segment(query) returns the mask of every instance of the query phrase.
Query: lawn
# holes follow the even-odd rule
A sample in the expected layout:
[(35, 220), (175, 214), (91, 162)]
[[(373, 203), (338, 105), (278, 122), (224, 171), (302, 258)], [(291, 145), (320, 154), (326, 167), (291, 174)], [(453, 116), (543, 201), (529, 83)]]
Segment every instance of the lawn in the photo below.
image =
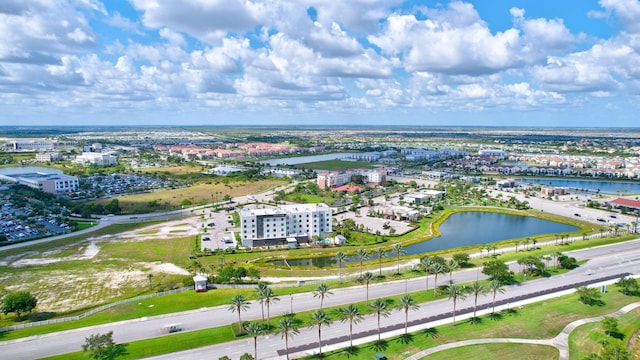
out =
[[(598, 353), (602, 347), (599, 341), (611, 341), (614, 339), (605, 334), (600, 321), (583, 325), (575, 329), (569, 337), (570, 355), (570, 359), (581, 359), (592, 353)], [(634, 310), (617, 318), (618, 322), (618, 328), (624, 342), (629, 342), (632, 335), (636, 333), (640, 328), (640, 307)]]
[(526, 344), (486, 344), (466, 346), (456, 348), (435, 353), (424, 358), (430, 360), (468, 359), (481, 360), (498, 360), (502, 359), (507, 360), (517, 359), (528, 360), (558, 359), (559, 355), (559, 350), (551, 346)]

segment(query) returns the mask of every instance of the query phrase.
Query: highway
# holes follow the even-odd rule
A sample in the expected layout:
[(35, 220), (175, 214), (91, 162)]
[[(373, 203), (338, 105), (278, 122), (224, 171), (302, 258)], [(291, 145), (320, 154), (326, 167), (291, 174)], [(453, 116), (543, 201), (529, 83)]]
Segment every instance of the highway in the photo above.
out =
[[(237, 313), (230, 312), (225, 305), (186, 312), (120, 322), (44, 335), (40, 335), (14, 341), (0, 342), (0, 352), (4, 357), (14, 359), (31, 359), (80, 350), (85, 338), (92, 334), (114, 331), (114, 341), (121, 343), (162, 336), (162, 326), (171, 323), (182, 323), (187, 331), (219, 326), (238, 321)], [(508, 287), (506, 293), (497, 297), (498, 301), (603, 277), (627, 272), (635, 274), (640, 274), (640, 239), (622, 243), (575, 251), (566, 253), (579, 259), (592, 259), (585, 264), (565, 274), (548, 278), (539, 279)], [(245, 352), (253, 353), (253, 340), (242, 340), (169, 355), (173, 359), (191, 359), (227, 355), (235, 359)], [(369, 299), (371, 299), (424, 290), (426, 279), (422, 278), (377, 284), (369, 286)], [(319, 300), (308, 293), (281, 297), (280, 301), (271, 306), (271, 315), (312, 310), (319, 308)], [(334, 294), (325, 299), (325, 307), (339, 306), (365, 300), (366, 286), (356, 286), (348, 288), (332, 290)], [(451, 311), (451, 302), (445, 299), (422, 304), (419, 312), (409, 314), (411, 318), (433, 316)], [(262, 338), (258, 345), (260, 358), (276, 357), (284, 348), (284, 341), (275, 335), (268, 335), (268, 342)], [(299, 336), (290, 341), (290, 347), (302, 347), (317, 343), (317, 330), (304, 328)], [(348, 336), (348, 324), (337, 322), (322, 331), (324, 339)], [(454, 273), (453, 283), (468, 282), (484, 278), (479, 269), (475, 268)], [(243, 321), (261, 319), (261, 309), (259, 304), (253, 302), (249, 310), (241, 313)], [(376, 318), (368, 315), (357, 327), (358, 333), (376, 329)], [(382, 326), (404, 323), (404, 314), (395, 310), (390, 317), (382, 320)], [(479, 297), (479, 308), (486, 307), (492, 301), (489, 296)], [(473, 298), (458, 303), (458, 309), (472, 306)], [(450, 277), (446, 274), (438, 278), (438, 285), (446, 284)], [(433, 288), (433, 277), (429, 278), (429, 287)], [(511, 265), (517, 272), (517, 264)], [(587, 270), (591, 270), (592, 275), (587, 275)]]

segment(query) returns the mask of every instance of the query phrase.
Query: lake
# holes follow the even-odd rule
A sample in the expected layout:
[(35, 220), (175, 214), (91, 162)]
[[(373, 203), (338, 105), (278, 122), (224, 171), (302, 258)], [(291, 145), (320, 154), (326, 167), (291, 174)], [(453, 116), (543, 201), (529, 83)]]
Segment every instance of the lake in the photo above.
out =
[[(523, 238), (543, 234), (555, 234), (575, 231), (580, 229), (574, 226), (532, 217), (489, 212), (479, 212), (472, 211), (455, 213), (446, 219), (440, 226), (440, 236), (404, 247), (408, 255), (413, 255), (467, 246), (492, 243), (515, 238)], [(287, 263), (291, 266), (308, 266), (323, 267), (337, 265), (336, 257), (319, 257), (304, 259), (288, 259)], [(344, 263), (358, 263), (359, 259), (355, 255), (351, 255)], [(272, 262), (280, 266), (287, 266), (283, 260)], [(386, 257), (394, 257), (394, 253), (388, 252)], [(371, 256), (369, 260), (375, 259)]]
[(522, 182), (549, 185), (555, 187), (564, 187), (574, 189), (605, 193), (612, 194), (624, 193), (629, 194), (636, 194), (640, 193), (640, 182), (605, 181), (593, 180), (576, 180), (554, 179), (531, 179), (528, 178), (519, 180)]
[(352, 155), (352, 153), (335, 153), (331, 154), (327, 154), (308, 156), (284, 158), (260, 161), (259, 163), (268, 165), (272, 166), (287, 165), (294, 165), (314, 162), (325, 161), (329, 160), (342, 159)]

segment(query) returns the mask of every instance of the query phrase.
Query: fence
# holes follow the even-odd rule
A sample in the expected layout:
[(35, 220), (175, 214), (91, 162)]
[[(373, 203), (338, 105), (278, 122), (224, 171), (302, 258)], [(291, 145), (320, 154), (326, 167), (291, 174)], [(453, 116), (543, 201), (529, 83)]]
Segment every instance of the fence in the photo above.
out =
[(193, 289), (193, 287), (185, 287), (152, 294), (138, 296), (133, 298), (116, 301), (116, 302), (100, 306), (77, 316), (53, 319), (9, 326), (3, 327), (0, 328), (0, 332), (29, 328), (46, 325), (62, 323), (67, 322), (76, 321), (105, 310), (122, 304), (156, 297), (175, 293)]

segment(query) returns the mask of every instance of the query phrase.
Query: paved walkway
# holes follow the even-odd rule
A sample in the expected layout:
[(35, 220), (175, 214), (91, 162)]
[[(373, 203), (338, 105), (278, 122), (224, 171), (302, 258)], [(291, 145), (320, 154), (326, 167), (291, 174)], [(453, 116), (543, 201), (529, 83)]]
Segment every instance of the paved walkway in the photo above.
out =
[(551, 339), (534, 339), (512, 338), (497, 338), (475, 339), (468, 340), (445, 344), (421, 351), (405, 359), (406, 360), (416, 360), (421, 359), (431, 354), (445, 350), (463, 346), (491, 343), (519, 343), (544, 345), (556, 347), (559, 351), (559, 360), (569, 360), (569, 348), (568, 339), (571, 332), (581, 325), (602, 320), (606, 317), (618, 317), (640, 307), (640, 302), (636, 302), (625, 306), (619, 310), (607, 315), (584, 319), (576, 320), (569, 324), (555, 337)]

